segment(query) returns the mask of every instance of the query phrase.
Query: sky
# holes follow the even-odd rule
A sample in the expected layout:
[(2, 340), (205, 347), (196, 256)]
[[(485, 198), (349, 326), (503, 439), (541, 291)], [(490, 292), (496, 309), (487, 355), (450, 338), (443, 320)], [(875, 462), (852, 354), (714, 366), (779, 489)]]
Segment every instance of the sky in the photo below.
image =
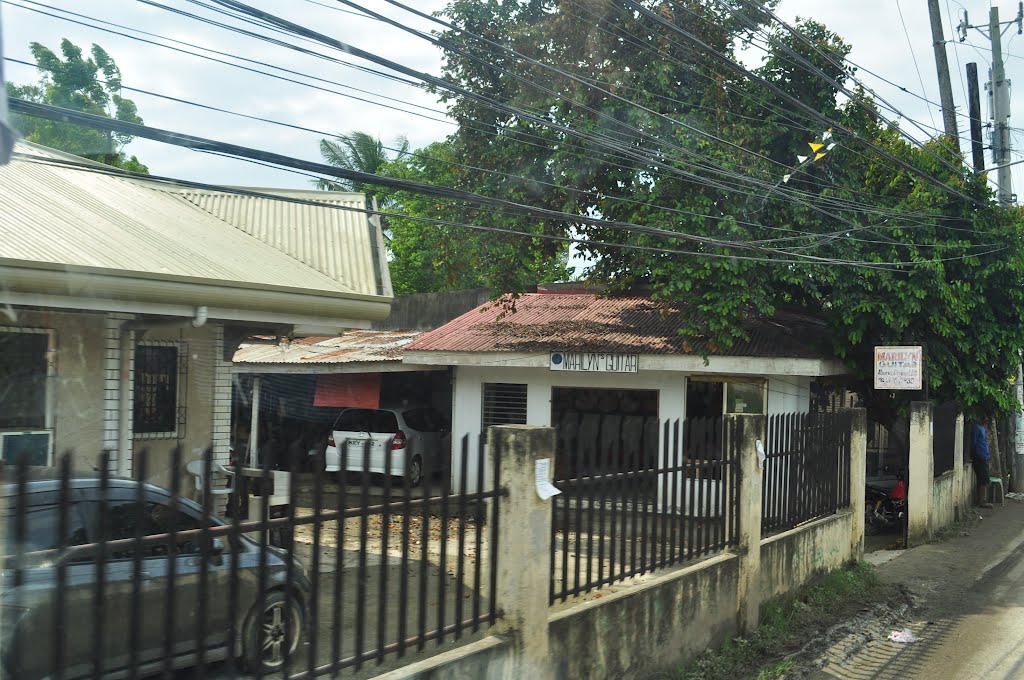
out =
[[(0, 0), (4, 57), (33, 63), (27, 44), (35, 40), (55, 50), (64, 36), (81, 46), (98, 43), (118, 62), (126, 86), (308, 128), (310, 132), (251, 120), (127, 90), (148, 125), (318, 161), (320, 138), (359, 129), (378, 135), (387, 146), (402, 134), (417, 148), (443, 138), (456, 128), (445, 120), (443, 105), (422, 89), (206, 25), (140, 0)], [(926, 2), (919, 0), (782, 0), (777, 13), (787, 21), (806, 16), (825, 24), (854, 46), (849, 59), (861, 67), (856, 76), (906, 115), (901, 126), (920, 141), (943, 126)], [(251, 0), (250, 4), (415, 69), (439, 75), (442, 54), (428, 42), (356, 13), (337, 0)], [(155, 174), (218, 184), (272, 187), (311, 188), (310, 178), (289, 172), (138, 139), (128, 147)], [(940, 0), (953, 86), (961, 135), (967, 136), (965, 63), (977, 61), (982, 84), (987, 78), (990, 59), (988, 39), (973, 29), (961, 45), (952, 28), (965, 8), (972, 23), (988, 23), (988, 0)], [(93, 24), (96, 19), (158, 35), (141, 37), (158, 44), (176, 40), (296, 71), (329, 82), (278, 72), (283, 77), (313, 82), (323, 89), (318, 90), (213, 62), (194, 55), (68, 22), (26, 8), (59, 15), (52, 8), (69, 10), (92, 19), (74, 18)], [(1014, 80), (1024, 69), (1024, 39), (1012, 27), (1003, 39), (1007, 77)], [(359, 0), (360, 5), (428, 31), (434, 26), (381, 0)], [(1014, 134), (1014, 160), (1024, 158), (1024, 102), (1013, 96), (1011, 124), (1023, 130)], [(35, 82), (39, 76), (34, 68), (6, 61), (4, 78), (15, 83)], [(211, 16), (209, 12), (185, 0), (152, 0), (169, 8)], [(443, 9), (446, 0), (404, 0), (423, 13)], [(1016, 16), (1016, 2), (997, 3), (1004, 21)], [(1014, 185), (1024, 197), (1024, 164), (1014, 168)], [(223, 57), (177, 43), (173, 47), (233, 61), (233, 57)], [(742, 55), (748, 66), (758, 65), (758, 54), (749, 50)], [(310, 42), (301, 45), (333, 57), (339, 54)], [(343, 60), (359, 65), (373, 66), (345, 54)], [(119, 33), (139, 34), (107, 24), (103, 27)], [(982, 88), (983, 118), (989, 115)], [(273, 70), (248, 61), (249, 68)], [(868, 71), (900, 85), (894, 87)]]

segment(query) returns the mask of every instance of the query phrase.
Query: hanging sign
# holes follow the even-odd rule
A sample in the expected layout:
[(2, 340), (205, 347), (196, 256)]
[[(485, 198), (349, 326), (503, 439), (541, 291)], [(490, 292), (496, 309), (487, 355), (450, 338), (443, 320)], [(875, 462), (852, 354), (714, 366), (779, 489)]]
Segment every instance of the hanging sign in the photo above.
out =
[(923, 351), (921, 346), (876, 346), (875, 350), (874, 363), (874, 389), (903, 390), (922, 390), (923, 360)]
[(550, 370), (563, 371), (618, 373), (637, 373), (639, 364), (639, 354), (606, 353), (586, 352), (551, 352), (549, 365)]

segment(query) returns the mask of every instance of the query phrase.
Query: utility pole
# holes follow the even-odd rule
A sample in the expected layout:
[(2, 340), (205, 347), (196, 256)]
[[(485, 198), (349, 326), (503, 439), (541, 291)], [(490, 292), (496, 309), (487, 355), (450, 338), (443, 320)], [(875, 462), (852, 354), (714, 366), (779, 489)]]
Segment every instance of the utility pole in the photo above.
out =
[(980, 93), (977, 64), (973, 62), (966, 64), (966, 72), (968, 88), (971, 148), (972, 152), (972, 162), (974, 170), (978, 173), (982, 173), (985, 169), (984, 148), (982, 136), (981, 110), (980, 103)]
[(989, 24), (972, 26), (968, 22), (968, 16), (965, 9), (958, 31), (960, 42), (965, 42), (969, 28), (977, 30), (990, 39), (992, 54), (992, 65), (989, 82), (986, 86), (991, 106), (992, 116), (991, 145), (993, 156), (993, 164), (997, 172), (996, 182), (998, 189), (998, 197), (1000, 204), (1006, 206), (1014, 204), (1016, 199), (1012, 189), (1012, 179), (1009, 167), (1011, 142), (1009, 126), (1010, 106), (1009, 90), (1010, 81), (1006, 78), (1002, 52), (1002, 35), (1006, 27), (1016, 24), (1018, 34), (1024, 33), (1024, 0), (1018, 4), (1018, 13), (1014, 20), (1002, 23), (999, 20), (999, 11), (997, 7), (990, 7)]
[(959, 133), (957, 128), (956, 115), (953, 99), (941, 14), (939, 8), (938, 0), (928, 0), (928, 5), (933, 43), (945, 132), (949, 143), (958, 155), (960, 155)]
[(997, 167), (997, 182), (999, 189), (999, 202), (1005, 206), (1014, 203), (1011, 170), (1004, 165), (1010, 162), (1009, 105), (1009, 90), (1010, 82), (1006, 79), (1001, 46), (1002, 28), (1000, 24), (998, 7), (991, 7), (989, 29), (992, 48), (992, 63), (990, 89), (992, 101), (993, 120), (992, 137), (993, 160)]
[[(1012, 189), (1010, 150), (1011, 139), (1009, 127), (1010, 105), (1009, 92), (1010, 82), (1006, 77), (1002, 52), (1003, 25), (999, 20), (999, 8), (992, 6), (990, 10), (989, 22), (986, 31), (984, 26), (971, 26), (965, 9), (958, 30), (960, 42), (964, 42), (969, 29), (976, 29), (990, 39), (992, 50), (992, 66), (987, 87), (991, 104), (992, 118), (991, 143), (994, 165), (997, 173), (998, 201), (1003, 206), (1011, 206), (1017, 201)], [(1012, 462), (1012, 488), (1016, 491), (1024, 491), (1024, 355), (1018, 352), (1018, 368), (1015, 388), (1017, 403), (1015, 415), (1014, 455), (1006, 459)], [(1024, 33), (1024, 1), (1018, 3), (1018, 13), (1013, 21), (1006, 22), (1007, 26), (1016, 24), (1018, 34)]]

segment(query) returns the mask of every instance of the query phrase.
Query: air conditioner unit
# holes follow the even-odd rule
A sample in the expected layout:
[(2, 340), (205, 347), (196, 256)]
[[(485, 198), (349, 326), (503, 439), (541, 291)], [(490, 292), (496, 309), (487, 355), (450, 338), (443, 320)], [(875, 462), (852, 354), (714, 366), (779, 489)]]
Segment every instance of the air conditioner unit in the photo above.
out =
[(27, 430), (23, 431), (0, 431), (0, 460), (7, 464), (17, 464), (23, 461), (32, 466), (47, 466), (51, 464), (52, 444), (52, 433), (47, 430)]

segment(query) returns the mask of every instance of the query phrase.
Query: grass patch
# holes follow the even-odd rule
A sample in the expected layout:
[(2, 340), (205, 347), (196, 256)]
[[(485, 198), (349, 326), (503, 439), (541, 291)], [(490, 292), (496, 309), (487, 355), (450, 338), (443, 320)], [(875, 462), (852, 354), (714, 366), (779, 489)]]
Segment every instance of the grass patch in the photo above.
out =
[(799, 647), (805, 640), (807, 630), (820, 629), (825, 622), (831, 622), (847, 610), (861, 605), (873, 597), (879, 587), (879, 582), (873, 566), (865, 562), (855, 562), (828, 574), (815, 584), (801, 590), (797, 595), (768, 602), (762, 608), (760, 626), (752, 635), (727, 641), (720, 649), (708, 651), (684, 667), (652, 676), (650, 680), (739, 680), (743, 678), (770, 680), (781, 678), (795, 663), (791, 660), (778, 661), (779, 657)]
[(977, 521), (977, 513), (972, 510), (965, 515), (965, 517), (935, 531), (932, 538), (931, 542), (942, 542), (950, 539), (969, 535), (970, 530)]

